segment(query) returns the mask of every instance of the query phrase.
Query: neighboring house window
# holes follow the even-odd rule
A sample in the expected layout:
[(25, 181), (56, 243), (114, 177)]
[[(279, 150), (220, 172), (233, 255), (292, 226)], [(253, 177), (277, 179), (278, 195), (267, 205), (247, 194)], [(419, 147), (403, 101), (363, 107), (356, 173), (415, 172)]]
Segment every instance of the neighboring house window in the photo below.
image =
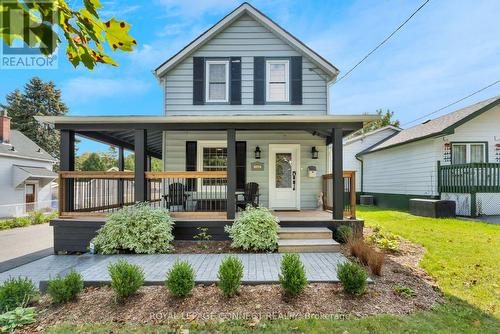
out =
[(229, 61), (225, 60), (206, 60), (206, 95), (206, 102), (228, 102), (229, 90)]
[(485, 162), (486, 152), (486, 143), (452, 143), (452, 164), (478, 163)]
[[(198, 143), (198, 171), (227, 171), (227, 145), (225, 141), (212, 141), (208, 142), (200, 141)], [(226, 184), (225, 180), (217, 179), (203, 179), (202, 186), (211, 186), (224, 185)]]
[(289, 60), (266, 60), (266, 98), (267, 102), (289, 102)]

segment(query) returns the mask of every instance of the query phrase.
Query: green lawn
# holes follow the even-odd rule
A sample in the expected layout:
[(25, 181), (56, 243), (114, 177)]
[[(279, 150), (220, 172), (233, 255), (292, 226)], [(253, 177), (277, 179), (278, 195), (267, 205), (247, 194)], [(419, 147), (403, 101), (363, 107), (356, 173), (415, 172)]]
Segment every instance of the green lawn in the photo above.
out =
[[(315, 319), (264, 321), (252, 328), (247, 321), (236, 321), (202, 324), (197, 323), (181, 324), (185, 328), (190, 329), (190, 333), (342, 333), (346, 331), (351, 334), (358, 333), (497, 333), (500, 327), (498, 303), (500, 275), (499, 267), (500, 259), (500, 226), (450, 219), (445, 220), (417, 217), (403, 212), (361, 207), (357, 214), (366, 220), (367, 226), (381, 225), (384, 229), (424, 246), (427, 250), (421, 265), (437, 282), (446, 295), (446, 303), (435, 307), (429, 311), (420, 311), (408, 316), (397, 316), (387, 315), (345, 320), (321, 320)], [(98, 325), (88, 324), (81, 326), (65, 324), (52, 327), (48, 333), (133, 333), (164, 333), (179, 329), (179, 327), (147, 326), (135, 326), (111, 324)]]
[(498, 317), (500, 313), (500, 226), (490, 224), (452, 219), (435, 219), (414, 216), (404, 212), (384, 210), (375, 208), (360, 208), (358, 213), (359, 217), (364, 219), (368, 227), (378, 224), (384, 229), (401, 236), (406, 239), (424, 246), (427, 250), (420, 264), (430, 275), (436, 279), (440, 288), (446, 293), (464, 300), (477, 307)]

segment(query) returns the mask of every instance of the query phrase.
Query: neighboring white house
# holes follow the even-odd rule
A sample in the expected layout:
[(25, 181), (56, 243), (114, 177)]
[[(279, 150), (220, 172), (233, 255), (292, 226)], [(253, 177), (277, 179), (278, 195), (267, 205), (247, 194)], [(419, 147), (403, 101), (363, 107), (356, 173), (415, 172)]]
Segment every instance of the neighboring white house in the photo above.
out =
[[(344, 169), (357, 169), (359, 178), (359, 192), (375, 196), (376, 205), (406, 209), (410, 198), (436, 198), (451, 199), (457, 201), (457, 213), (461, 215), (487, 215), (500, 214), (500, 95), (475, 104), (407, 129), (399, 131), (395, 128), (384, 128), (362, 138), (357, 137), (344, 142)], [(356, 156), (360, 161), (349, 158), (353, 151), (359, 150)]]
[[(403, 129), (390, 125), (373, 131), (352, 137), (344, 138), (343, 145), (344, 145), (343, 152), (343, 162), (344, 170), (356, 172), (356, 193), (361, 193), (363, 186), (362, 180), (363, 164), (359, 157), (355, 156), (359, 153), (381, 143), (383, 141), (400, 132)], [(331, 159), (328, 159), (329, 163), (328, 170), (331, 171)], [(329, 149), (329, 153), (331, 153)]]
[(58, 176), (52, 170), (55, 159), (19, 131), (10, 129), (10, 118), (3, 113), (0, 118), (0, 217), (13, 217), (22, 216), (33, 210), (41, 210), (50, 209), (52, 205), (52, 181)]

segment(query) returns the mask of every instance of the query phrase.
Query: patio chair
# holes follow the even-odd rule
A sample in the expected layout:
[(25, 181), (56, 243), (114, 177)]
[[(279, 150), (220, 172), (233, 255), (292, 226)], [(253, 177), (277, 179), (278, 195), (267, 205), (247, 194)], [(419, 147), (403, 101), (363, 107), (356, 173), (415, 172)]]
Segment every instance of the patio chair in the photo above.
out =
[(236, 194), (236, 205), (238, 209), (242, 209), (243, 210), (249, 205), (253, 206), (254, 207), (258, 207), (259, 205), (259, 196), (260, 198), (259, 189), (259, 185), (254, 182), (250, 182), (245, 185), (244, 193), (242, 194)]
[(182, 206), (183, 210), (186, 211), (187, 200), (190, 195), (186, 193), (186, 188), (184, 184), (178, 182), (168, 185), (168, 194), (163, 195), (166, 205), (166, 209), (170, 210), (172, 206)]

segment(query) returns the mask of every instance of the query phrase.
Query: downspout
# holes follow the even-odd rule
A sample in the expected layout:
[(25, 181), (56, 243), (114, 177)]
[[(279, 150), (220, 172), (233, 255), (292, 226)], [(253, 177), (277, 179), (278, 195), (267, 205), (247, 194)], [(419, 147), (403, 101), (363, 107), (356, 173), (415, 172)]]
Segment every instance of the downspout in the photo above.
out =
[(363, 160), (359, 158), (358, 154), (355, 155), (356, 160), (357, 160), (361, 163), (361, 167), (360, 184), (360, 194), (362, 195), (364, 191), (364, 162)]

